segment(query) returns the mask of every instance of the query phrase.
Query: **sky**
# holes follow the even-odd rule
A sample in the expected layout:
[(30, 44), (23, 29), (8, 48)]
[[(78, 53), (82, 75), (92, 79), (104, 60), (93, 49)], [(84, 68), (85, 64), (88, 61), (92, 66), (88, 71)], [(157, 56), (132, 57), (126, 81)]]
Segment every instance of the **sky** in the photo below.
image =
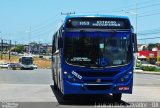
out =
[(160, 0), (0, 0), (0, 38), (7, 40), (12, 40), (12, 42), (23, 43), (34, 42), (51, 43), (52, 37), (54, 33), (57, 29), (59, 25), (64, 21), (65, 15), (61, 15), (61, 12), (65, 13), (70, 12), (74, 12), (77, 14), (97, 14), (114, 15), (118, 15), (127, 16), (130, 18), (131, 22), (135, 29), (135, 31), (137, 26), (137, 33), (138, 43), (142, 44), (149, 43), (160, 43), (160, 20), (159, 22), (160, 16)]

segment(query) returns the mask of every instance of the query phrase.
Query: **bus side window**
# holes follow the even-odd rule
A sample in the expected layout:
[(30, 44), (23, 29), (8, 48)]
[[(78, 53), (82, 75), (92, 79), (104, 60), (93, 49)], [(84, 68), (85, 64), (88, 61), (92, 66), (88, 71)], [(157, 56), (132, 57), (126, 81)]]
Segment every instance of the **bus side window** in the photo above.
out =
[(52, 42), (52, 52), (53, 54), (56, 50), (56, 43), (55, 45), (56, 41), (55, 43), (56, 36), (54, 34)]
[(62, 33), (60, 29), (58, 32), (58, 49), (62, 48), (63, 46)]

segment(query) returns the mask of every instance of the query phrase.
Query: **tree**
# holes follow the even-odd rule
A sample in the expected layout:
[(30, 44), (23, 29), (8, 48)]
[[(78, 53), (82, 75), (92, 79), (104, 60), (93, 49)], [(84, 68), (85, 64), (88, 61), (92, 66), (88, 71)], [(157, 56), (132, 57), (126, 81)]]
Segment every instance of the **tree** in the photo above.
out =
[(14, 52), (23, 53), (24, 49), (24, 45), (15, 45), (17, 46), (13, 49), (11, 50)]
[(145, 46), (143, 46), (142, 51), (146, 51), (147, 49), (147, 47)]
[(149, 44), (148, 46), (148, 50), (151, 51), (153, 51), (151, 50), (157, 46), (157, 44), (156, 44)]

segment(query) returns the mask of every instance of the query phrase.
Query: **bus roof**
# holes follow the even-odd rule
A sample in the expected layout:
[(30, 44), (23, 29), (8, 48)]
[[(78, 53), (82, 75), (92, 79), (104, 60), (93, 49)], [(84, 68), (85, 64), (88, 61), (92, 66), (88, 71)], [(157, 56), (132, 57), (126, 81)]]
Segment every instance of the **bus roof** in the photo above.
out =
[(70, 18), (74, 18), (87, 17), (92, 18), (96, 17), (103, 18), (117, 18), (128, 19), (129, 20), (128, 16), (112, 15), (103, 15), (98, 14), (94, 15), (70, 15), (66, 16), (65, 21)]
[[(103, 15), (97, 14), (95, 15), (67, 15), (64, 21), (64, 26), (62, 27), (66, 28), (67, 23), (69, 19), (75, 19), (73, 18), (78, 19), (79, 19), (83, 18), (81, 19), (85, 18), (83, 19), (87, 18), (91, 19), (94, 18), (92, 19), (97, 18), (97, 19), (100, 18), (101, 19), (102, 18), (106, 19), (104, 18), (119, 20), (125, 20), (123, 21), (127, 20), (129, 21), (125, 22), (125, 26), (124, 24), (120, 24), (122, 25), (122, 27), (118, 29), (130, 30), (132, 26), (131, 27), (131, 23), (128, 16), (114, 15)], [(76, 26), (78, 26), (77, 24)], [(115, 27), (114, 29), (116, 29)]]
[(28, 55), (26, 56), (21, 56), (20, 58), (26, 57), (30, 58), (29, 57), (33, 58), (33, 56)]

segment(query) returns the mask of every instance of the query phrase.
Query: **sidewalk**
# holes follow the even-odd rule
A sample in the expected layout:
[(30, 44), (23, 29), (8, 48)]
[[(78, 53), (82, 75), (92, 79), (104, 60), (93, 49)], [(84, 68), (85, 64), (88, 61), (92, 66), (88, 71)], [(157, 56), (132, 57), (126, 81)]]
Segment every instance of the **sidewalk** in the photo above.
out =
[(160, 75), (160, 72), (156, 72), (148, 71), (141, 71), (143, 72), (139, 71), (134, 71), (134, 73), (143, 74), (149, 74)]

